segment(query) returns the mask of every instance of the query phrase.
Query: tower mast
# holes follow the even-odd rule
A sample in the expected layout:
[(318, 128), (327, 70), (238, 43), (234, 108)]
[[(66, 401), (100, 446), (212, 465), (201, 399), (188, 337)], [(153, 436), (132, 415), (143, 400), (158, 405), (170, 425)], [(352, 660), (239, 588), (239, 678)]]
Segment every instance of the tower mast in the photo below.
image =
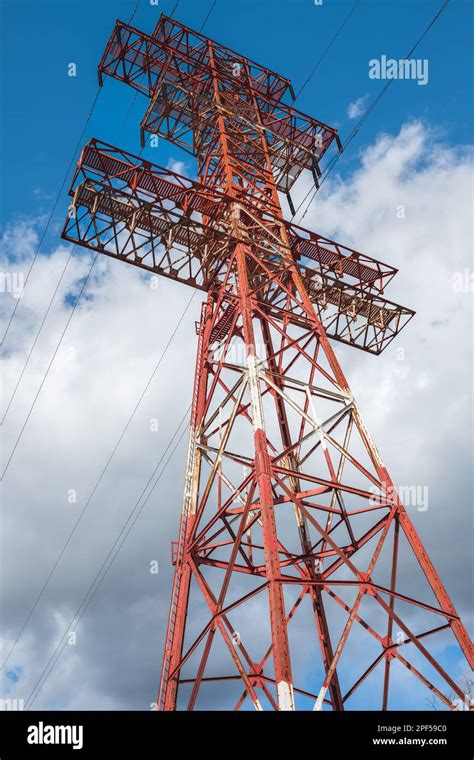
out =
[[(151, 35), (117, 21), (98, 71), (125, 82), (149, 98), (141, 130), (169, 139), (197, 158), (198, 183), (95, 139), (83, 151), (71, 188), (72, 210), (62, 237), (104, 254), (205, 291), (200, 321), (181, 519), (174, 555), (175, 570), (158, 701), (159, 710), (192, 709), (232, 698), (235, 709), (249, 703), (256, 709), (345, 708), (347, 701), (374, 672), (382, 671), (380, 707), (388, 710), (393, 661), (405, 667), (450, 708), (457, 709), (450, 693), (463, 700), (463, 692), (428, 649), (428, 640), (449, 631), (472, 666), (473, 652), (469, 637), (419, 537), (370, 436), (332, 346), (332, 340), (378, 355), (413, 316), (413, 311), (385, 299), (384, 290), (396, 272), (393, 267), (285, 221), (280, 201), (305, 169), (318, 181), (320, 158), (340, 142), (335, 130), (284, 103), (292, 85), (284, 78), (164, 15)], [(401, 537), (406, 551), (415, 557), (429, 597), (412, 594), (400, 566)], [(354, 670), (355, 630), (371, 641), (375, 653), (354, 680), (346, 674)], [(418, 669), (420, 658), (428, 666), (434, 682)]]

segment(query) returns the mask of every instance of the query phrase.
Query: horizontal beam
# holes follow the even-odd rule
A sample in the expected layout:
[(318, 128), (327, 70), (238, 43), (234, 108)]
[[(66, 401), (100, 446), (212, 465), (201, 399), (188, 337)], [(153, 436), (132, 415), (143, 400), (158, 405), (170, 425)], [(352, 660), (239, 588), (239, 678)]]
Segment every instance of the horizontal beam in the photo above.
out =
[(151, 36), (162, 42), (175, 48), (179, 45), (182, 55), (187, 54), (188, 61), (196, 50), (211, 42), (219, 67), (224, 70), (224, 74), (235, 70), (235, 63), (248, 66), (254, 88), (278, 101), (288, 93), (294, 98), (293, 89), (290, 80), (259, 64), (248, 57), (241, 54), (201, 33), (186, 26), (175, 19), (162, 14)]
[[(175, 143), (192, 155), (196, 155), (204, 133), (211, 131), (219, 114), (223, 114), (215, 97), (213, 82), (217, 76), (220, 86), (219, 97), (225, 104), (225, 113), (247, 127), (255, 127), (255, 106), (267, 136), (270, 159), (281, 191), (288, 192), (303, 169), (318, 172), (318, 163), (334, 140), (343, 149), (335, 129), (283, 103), (281, 99), (287, 88), (287, 82), (259, 66), (257, 75), (250, 60), (236, 54), (219, 54), (220, 47), (200, 36), (195, 41), (192, 30), (176, 24), (177, 31), (150, 36), (118, 20), (99, 65), (99, 80), (101, 85), (105, 74), (128, 84), (152, 99), (142, 123), (142, 128)], [(216, 63), (211, 63), (208, 44), (212, 44)], [(163, 21), (162, 29), (167, 29), (167, 22)]]
[[(169, 171), (142, 161), (109, 146), (92, 141), (83, 150), (70, 190), (72, 201), (68, 218), (63, 231), (63, 238), (145, 270), (205, 290), (222, 281), (225, 263), (239, 239), (229, 233), (230, 198)], [(373, 272), (380, 273), (375, 262), (369, 267), (370, 277), (364, 281), (367, 272), (360, 264), (360, 254), (342, 256), (343, 247), (335, 244), (332, 250), (323, 246), (318, 235), (313, 250), (320, 271), (306, 266), (294, 255), (303, 281), (329, 337), (377, 355), (398, 333), (414, 313), (373, 293)], [(273, 286), (256, 295), (261, 306), (277, 319), (289, 319), (292, 323), (307, 326), (303, 316), (286, 311), (285, 272), (275, 278)], [(341, 275), (334, 278), (332, 271), (337, 260)], [(275, 266), (269, 253), (268, 266)], [(306, 251), (312, 241), (305, 240)]]
[(221, 233), (187, 216), (181, 216), (166, 208), (166, 201), (157, 201), (153, 204), (147, 204), (140, 199), (102, 183), (86, 180), (76, 187), (72, 205), (62, 233), (63, 239), (128, 263), (155, 274), (164, 276), (205, 291), (216, 281), (223, 263), (227, 258), (232, 240), (228, 234)]
[[(136, 191), (146, 202), (155, 203), (161, 199), (172, 202), (178, 211), (188, 214), (199, 212), (208, 218), (210, 223), (225, 216), (223, 205), (230, 203), (234, 200), (217, 189), (192, 180), (97, 139), (91, 139), (83, 149), (69, 191), (72, 197), (78, 184), (87, 179), (96, 180), (115, 189), (131, 192)], [(331, 274), (341, 281), (345, 280), (367, 292), (382, 293), (395, 274), (397, 269), (340, 243), (291, 223), (285, 223), (295, 259), (305, 265), (314, 267), (322, 274)]]

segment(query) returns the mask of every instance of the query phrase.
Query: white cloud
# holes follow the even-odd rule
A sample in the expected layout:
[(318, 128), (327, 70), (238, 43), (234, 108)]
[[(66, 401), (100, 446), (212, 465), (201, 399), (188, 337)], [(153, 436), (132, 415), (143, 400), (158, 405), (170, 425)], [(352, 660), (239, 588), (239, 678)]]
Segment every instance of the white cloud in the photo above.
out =
[(357, 118), (363, 114), (365, 110), (368, 97), (368, 95), (364, 95), (349, 104), (347, 108), (347, 115), (350, 120)]
[(189, 176), (189, 170), (187, 165), (185, 161), (170, 159), (167, 164), (167, 168), (174, 172), (183, 176)]

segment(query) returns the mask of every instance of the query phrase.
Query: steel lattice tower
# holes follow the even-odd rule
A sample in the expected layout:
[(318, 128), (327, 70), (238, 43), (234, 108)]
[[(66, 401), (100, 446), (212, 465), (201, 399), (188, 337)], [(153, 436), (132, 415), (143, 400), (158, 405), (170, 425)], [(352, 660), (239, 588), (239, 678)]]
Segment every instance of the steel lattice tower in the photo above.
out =
[[(361, 684), (376, 673), (381, 709), (388, 709), (392, 663), (404, 666), (449, 707), (457, 710), (463, 692), (427, 647), (433, 639), (450, 631), (469, 663), (474, 661), (471, 641), (401, 501), (363, 421), (329, 339), (379, 355), (414, 313), (385, 299), (382, 293), (397, 269), (284, 220), (278, 194), (287, 194), (304, 169), (311, 171), (317, 183), (321, 156), (340, 143), (335, 130), (285, 104), (284, 97), (293, 94), (288, 80), (163, 15), (151, 36), (118, 21), (99, 66), (100, 83), (104, 74), (123, 81), (150, 99), (141, 130), (172, 141), (197, 158), (199, 183), (94, 139), (84, 147), (70, 191), (72, 200), (63, 238), (206, 292), (199, 325), (189, 440), (179, 538), (173, 549), (175, 572), (157, 709), (171, 710), (181, 707), (220, 706), (221, 694), (233, 694), (237, 710), (243, 705), (284, 710), (327, 706), (340, 711)], [(400, 561), (402, 540), (428, 592), (406, 588)], [(365, 637), (364, 650), (352, 648), (356, 629)], [(304, 616), (304, 638), (293, 632), (298, 616)], [(374, 652), (366, 667), (360, 652)], [(424, 676), (423, 663), (434, 676)]]

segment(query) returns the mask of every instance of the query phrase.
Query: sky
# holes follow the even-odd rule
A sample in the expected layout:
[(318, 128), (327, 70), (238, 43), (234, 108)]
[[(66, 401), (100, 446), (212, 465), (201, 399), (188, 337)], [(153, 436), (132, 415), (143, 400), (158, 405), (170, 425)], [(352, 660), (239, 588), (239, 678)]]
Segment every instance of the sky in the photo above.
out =
[[(386, 297), (415, 309), (417, 316), (380, 358), (342, 347), (335, 347), (369, 426), (396, 483), (429, 487), (429, 509), (409, 511), (459, 611), (470, 623), (472, 606), (472, 290), (468, 287), (472, 265), (472, 83), (470, 41), (472, 3), (451, 1), (415, 54), (429, 63), (429, 82), (395, 81), (338, 163), (306, 215), (304, 225), (396, 266), (400, 270)], [(36, 598), (193, 293), (167, 280), (154, 291), (140, 274), (115, 262), (98, 261), (42, 388), (41, 383), (92, 260), (86, 251), (75, 254), (68, 266), (4, 424), (3, 451), (5, 463), (39, 390), (38, 399), (4, 479), (0, 531), (1, 559), (2, 653), (8, 654)], [(117, 17), (128, 21), (135, 5), (129, 2), (20, 2), (1, 4), (3, 88), (1, 234), (2, 270), (27, 271), (52, 211), (44, 240), (2, 352), (5, 410), (65, 264), (70, 248), (59, 239), (67, 203), (65, 191), (58, 194), (97, 90), (96, 67)], [(186, 442), (184, 437), (77, 629), (77, 641), (66, 647), (33, 704), (38, 709), (147, 709), (156, 697), (171, 581), (170, 541), (176, 537)], [(7, 662), (2, 687), (6, 695), (28, 698), (89, 585), (150, 476), (189, 405), (199, 297), (195, 295), (68, 548)], [(439, 6), (431, 2), (375, 2), (361, 1), (295, 105), (338, 129), (343, 140), (384, 83), (368, 77), (368, 61), (379, 57), (404, 58)], [(290, 78), (298, 91), (353, 4), (340, 2), (217, 2), (204, 27), (207, 34)], [(145, 100), (119, 83), (107, 79), (81, 142), (94, 136), (137, 153)], [(158, 148), (145, 147), (144, 157), (194, 176), (193, 160), (161, 139)], [(422, 693), (401, 673), (392, 707), (426, 707)], [(175, 18), (193, 27), (202, 25), (211, 3), (180, 1)], [(132, 23), (149, 32), (161, 11), (170, 12), (174, 3), (162, 1), (158, 7), (141, 1)], [(460, 680), (465, 670), (457, 651), (446, 642), (439, 654)], [(10, 293), (1, 293), (1, 318), (5, 326), (16, 302)], [(297, 204), (308, 192), (308, 177), (303, 177), (293, 193)], [(352, 706), (378, 708), (368, 689)], [(159, 575), (150, 575), (149, 562), (158, 560)], [(71, 61), (77, 65), (77, 77), (66, 76)], [(318, 676), (308, 668), (308, 681)]]

